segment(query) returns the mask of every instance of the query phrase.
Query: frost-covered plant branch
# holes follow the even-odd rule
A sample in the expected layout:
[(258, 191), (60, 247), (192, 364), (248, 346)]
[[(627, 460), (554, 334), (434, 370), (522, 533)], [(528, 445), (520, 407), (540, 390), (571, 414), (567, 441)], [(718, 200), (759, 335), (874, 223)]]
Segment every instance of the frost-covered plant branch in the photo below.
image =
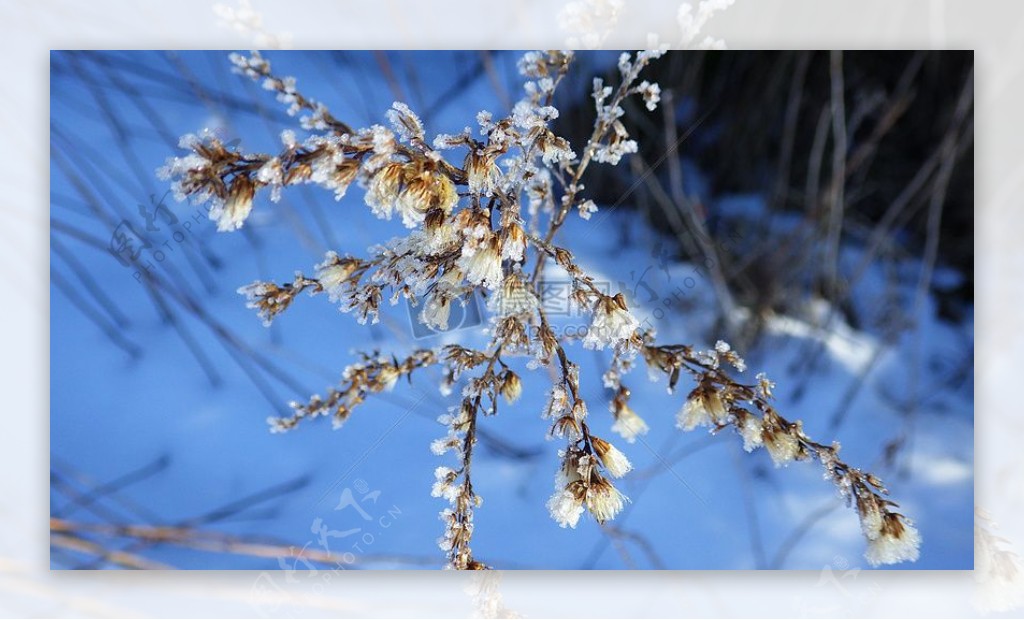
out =
[(556, 244), (555, 235), (572, 212), (587, 220), (597, 207), (584, 195), (583, 174), (592, 165), (614, 165), (638, 148), (624, 122), (623, 101), (638, 96), (651, 111), (659, 103), (659, 86), (639, 79), (643, 70), (661, 51), (621, 54), (617, 85), (594, 79), (595, 128), (578, 153), (548, 126), (559, 114), (551, 102), (573, 61), (572, 52), (529, 52), (518, 64), (525, 81), (524, 96), (507, 116), (496, 118), (486, 110), (477, 115), (476, 128), (428, 140), (420, 118), (398, 101), (386, 113), (388, 124), (355, 130), (332, 116), (325, 106), (298, 93), (294, 79), (273, 75), (269, 62), (258, 54), (231, 57), (237, 70), (276, 94), (309, 135), (300, 141), (290, 129), (282, 132), (282, 149), (276, 155), (248, 153), (226, 147), (214, 135), (188, 136), (181, 141), (187, 155), (170, 159), (160, 174), (172, 182), (177, 198), (212, 202), (210, 214), (222, 231), (236, 230), (246, 222), (258, 191), (266, 190), (274, 202), (287, 185), (316, 184), (340, 199), (354, 182), (364, 189), (364, 202), (379, 219), (399, 217), (409, 233), (376, 246), (366, 258), (331, 251), (309, 276), (299, 272), (290, 283), (256, 282), (240, 289), (266, 324), (271, 322), (303, 293), (323, 294), (361, 322), (376, 321), (385, 293), (393, 304), (404, 297), (421, 308), (420, 321), (436, 329), (446, 329), (451, 308), (476, 293), (486, 297), (492, 314), (487, 347), (476, 349), (457, 344), (414, 351), (403, 359), (374, 352), (345, 369), (339, 385), (305, 403), (293, 403), (294, 415), (270, 420), (274, 431), (286, 431), (309, 419), (327, 416), (339, 427), (369, 395), (388, 390), (420, 368), (437, 365), (444, 369), (443, 393), (461, 383), (459, 400), (439, 420), (448, 431), (430, 447), (439, 457), (453, 452), (456, 461), (436, 469), (432, 493), (450, 504), (441, 514), (445, 532), (439, 541), (453, 569), (485, 568), (472, 554), (473, 514), (482, 504), (471, 478), (478, 423), (519, 399), (523, 382), (508, 362), (515, 357), (529, 357), (526, 369), (554, 368), (555, 379), (541, 415), (549, 421), (548, 437), (563, 439), (549, 507), (552, 516), (562, 527), (575, 527), (586, 512), (601, 523), (614, 519), (628, 500), (612, 483), (633, 469), (627, 457), (607, 439), (593, 433), (587, 404), (580, 394), (580, 367), (570, 356), (571, 341), (556, 335), (539, 303), (538, 282), (549, 260), (566, 272), (572, 281), (571, 302), (591, 313), (591, 324), (581, 344), (584, 348), (613, 351), (612, 365), (603, 380), (614, 392), (610, 429), (630, 444), (649, 427), (629, 405), (630, 390), (622, 383), (640, 353), (651, 370), (667, 376), (670, 392), (685, 373), (696, 382), (677, 419), (684, 432), (706, 425), (716, 431), (734, 427), (749, 452), (763, 447), (777, 465), (813, 457), (824, 465), (827, 478), (856, 506), (869, 546), (866, 558), (874, 564), (916, 559), (919, 539), (911, 524), (895, 511), (880, 480), (840, 461), (838, 444), (822, 445), (805, 436), (800, 423), (787, 421), (771, 405), (771, 382), (761, 374), (756, 385), (739, 384), (721, 367), (725, 362), (743, 371), (742, 359), (723, 342), (705, 353), (684, 345), (658, 345), (652, 332), (641, 331), (622, 294), (606, 295), (577, 263), (570, 249)]

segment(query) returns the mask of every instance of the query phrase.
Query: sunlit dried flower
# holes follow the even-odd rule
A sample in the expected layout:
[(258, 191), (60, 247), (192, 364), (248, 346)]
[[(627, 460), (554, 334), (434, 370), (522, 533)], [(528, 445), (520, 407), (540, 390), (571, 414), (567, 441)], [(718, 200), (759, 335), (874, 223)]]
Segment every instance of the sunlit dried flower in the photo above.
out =
[(238, 175), (231, 183), (227, 199), (220, 203), (215, 204), (210, 211), (210, 218), (217, 222), (217, 228), (220, 232), (236, 230), (240, 228), (248, 217), (252, 209), (255, 190), (254, 184), (248, 176)]
[(602, 477), (595, 475), (595, 479), (588, 486), (586, 497), (586, 505), (588, 510), (600, 524), (614, 519), (624, 507), (627, 499), (611, 482)]
[(864, 536), (869, 540), (874, 540), (880, 536), (883, 524), (883, 516), (886, 510), (882, 500), (873, 493), (863, 493), (855, 498), (855, 503)]
[(464, 162), (469, 192), (488, 196), (493, 193), (501, 176), (501, 172), (493, 156), (481, 149), (471, 149)]
[(401, 376), (399, 370), (394, 366), (387, 365), (382, 368), (381, 369), (378, 376), (378, 391), (389, 391), (393, 389), (399, 377)]
[(402, 181), (403, 166), (399, 163), (390, 163), (381, 168), (370, 178), (365, 196), (365, 202), (376, 216), (383, 219), (390, 219), (399, 195)]
[(766, 425), (763, 431), (763, 443), (776, 467), (783, 466), (794, 460), (798, 459), (802, 457), (802, 450), (799, 442), (792, 432), (787, 429), (783, 429), (771, 428)]
[(552, 518), (563, 528), (568, 527), (575, 528), (584, 510), (584, 503), (587, 491), (586, 483), (580, 472), (580, 460), (583, 455), (578, 450), (570, 449), (559, 452), (562, 461), (555, 477), (555, 491), (547, 503), (548, 508)]
[(453, 484), (457, 477), (457, 473), (449, 467), (440, 466), (435, 469), (435, 481), (431, 493), (432, 497), (436, 497), (443, 498), (449, 501), (454, 501), (458, 491), (457, 487)]
[(502, 395), (509, 404), (515, 403), (519, 398), (522, 392), (522, 384), (518, 375), (510, 370), (506, 370), (502, 375), (500, 381), (500, 390)]
[(592, 322), (583, 340), (584, 347), (591, 349), (602, 349), (606, 346), (617, 344), (618, 342), (632, 338), (639, 326), (639, 322), (629, 312), (622, 294), (617, 294), (613, 297), (602, 295), (594, 305)]
[(502, 245), (502, 258), (516, 262), (521, 262), (524, 260), (527, 241), (525, 233), (522, 227), (518, 223), (513, 223), (503, 229), (504, 235), (504, 239)]
[(743, 438), (745, 451), (750, 452), (763, 445), (763, 437), (764, 431), (761, 419), (757, 416), (746, 411), (741, 417), (738, 429), (742, 438)]
[(756, 375), (759, 394), (764, 398), (769, 399), (773, 398), (773, 391), (775, 387), (775, 383), (771, 381), (765, 373), (761, 372)]
[(720, 392), (713, 387), (701, 385), (691, 392), (683, 408), (677, 415), (677, 427), (687, 431), (692, 430), (698, 426), (720, 426), (728, 420), (728, 413), (725, 402)]
[(607, 471), (613, 476), (617, 478), (621, 478), (633, 469), (632, 465), (625, 455), (613, 445), (606, 441), (596, 436), (591, 436), (591, 442), (595, 452)]
[(874, 566), (897, 563), (905, 561), (915, 561), (919, 558), (920, 536), (916, 529), (900, 516), (894, 513), (885, 512), (882, 516), (880, 529), (878, 535), (873, 539), (869, 539), (868, 548), (864, 557)]
[(552, 518), (558, 523), (560, 527), (567, 528), (565, 527), (575, 528), (584, 510), (583, 506), (584, 502), (583, 497), (578, 494), (575, 489), (561, 488), (563, 489), (556, 490), (547, 503), (548, 508)]
[(459, 261), (459, 266), (463, 270), (466, 279), (473, 284), (492, 289), (500, 285), (504, 279), (501, 262), (500, 242), (496, 236), (491, 235), (490, 239), (470, 255), (466, 257), (465, 250)]
[(638, 436), (644, 435), (648, 432), (649, 428), (646, 422), (626, 403), (624, 402), (613, 407), (613, 414), (615, 421), (611, 427), (612, 431), (616, 432), (629, 443), (634, 443)]
[(421, 166), (408, 164), (403, 167), (402, 174), (403, 186), (398, 196), (396, 207), (406, 227), (411, 228), (423, 223), (427, 213), (434, 209), (448, 214), (459, 200), (454, 184), (449, 177), (434, 170), (429, 166)]
[(391, 123), (395, 131), (404, 141), (419, 140), (423, 141), (424, 135), (424, 129), (421, 120), (406, 104), (396, 101), (392, 104), (392, 109), (386, 112), (386, 116)]
[(357, 259), (339, 257), (337, 253), (330, 251), (326, 256), (324, 261), (316, 266), (316, 277), (323, 289), (328, 293), (331, 300), (336, 301), (341, 298), (346, 285), (349, 283), (349, 279), (360, 265)]

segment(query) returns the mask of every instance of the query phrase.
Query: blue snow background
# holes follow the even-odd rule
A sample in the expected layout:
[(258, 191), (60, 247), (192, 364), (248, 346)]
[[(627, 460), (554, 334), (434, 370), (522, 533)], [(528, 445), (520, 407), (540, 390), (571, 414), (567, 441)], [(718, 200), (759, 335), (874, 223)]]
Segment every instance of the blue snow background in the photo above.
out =
[[(201, 207), (165, 200), (178, 223), (156, 217), (142, 261), (164, 288), (158, 299), (107, 248), (122, 221), (141, 233), (168, 187), (153, 173), (176, 148), (178, 137), (207, 127), (253, 151), (277, 151), (281, 129), (300, 129), (268, 92), (231, 72), (226, 52), (212, 52), (53, 52), (51, 60), (51, 515), (92, 523), (182, 524), (279, 544), (351, 554), (354, 568), (440, 568), (441, 500), (429, 497), (434, 468), (452, 460), (432, 455), (429, 442), (445, 432), (435, 420), (451, 403), (438, 392), (439, 370), (416, 373), (413, 383), (367, 401), (338, 432), (323, 420), (280, 436), (269, 433), (265, 418), (286, 412), (285, 403), (325, 391), (362, 349), (402, 353), (459, 339), (485, 343), (480, 327), (424, 339), (413, 338), (405, 304), (385, 309), (380, 324), (367, 329), (323, 298), (301, 298), (267, 329), (234, 290), (256, 279), (289, 280), (296, 269), (309, 273), (327, 249), (356, 253), (404, 232), (400, 222), (374, 219), (356, 187), (340, 202), (314, 187), (288, 189), (278, 205), (261, 195), (243, 231), (219, 235)], [(549, 379), (515, 360), (525, 379), (524, 398), (481, 424), (487, 432), (474, 467), (474, 486), (483, 497), (473, 547), (478, 558), (500, 568), (867, 569), (856, 512), (843, 506), (815, 463), (774, 469), (764, 451), (746, 455), (737, 436), (677, 432), (673, 419), (685, 393), (669, 395), (640, 368), (631, 375), (632, 405), (652, 427), (643, 444), (616, 441), (637, 467), (621, 486), (633, 502), (613, 525), (637, 537), (612, 540), (588, 517), (575, 530), (558, 528), (546, 510), (561, 442), (547, 442), (540, 411)], [(798, 319), (778, 318), (756, 350), (746, 351), (747, 379), (763, 369), (777, 382), (778, 408), (820, 441), (839, 440), (847, 461), (879, 473), (923, 534), (921, 559), (899, 569), (970, 569), (973, 565), (973, 379), (954, 383), (949, 375), (973, 359), (973, 315), (961, 326), (939, 321), (929, 298), (920, 328), (893, 344), (835, 321), (824, 332)], [(474, 52), (267, 52), (277, 75), (294, 75), (303, 94), (325, 102), (336, 117), (359, 127), (381, 121), (392, 100), (401, 99), (423, 116), (429, 134), (460, 132), (484, 108), (500, 116), (520, 92), (514, 52), (492, 52), (493, 72), (475, 70), (484, 57)], [(589, 223), (572, 217), (560, 234), (591, 273), (634, 292), (641, 314), (658, 328), (660, 340), (712, 346), (713, 290), (690, 264), (663, 264), (652, 249), (666, 242), (633, 212), (600, 211)], [(257, 569), (294, 568), (294, 561), (207, 552), (167, 545), (141, 547), (123, 538), (112, 545), (178, 568)], [(600, 377), (609, 355), (575, 348), (595, 433), (614, 439)], [(583, 53), (565, 92), (584, 98), (591, 76), (613, 64), (617, 53)], [(745, 217), (765, 207), (758, 196), (705, 196), (709, 211), (720, 217)], [(907, 389), (912, 347), (922, 346), (919, 382), (926, 397), (909, 418), (895, 404)], [(857, 285), (869, 315), (886, 287), (880, 268)], [(55, 550), (52, 567), (116, 568), (101, 559)], [(921, 263), (910, 258), (900, 267), (901, 295), (911, 297)], [(797, 369), (814, 340), (827, 347), (809, 378)], [(883, 461), (883, 449), (906, 428), (911, 437), (890, 468)], [(875, 355), (863, 388), (847, 403), (848, 389)], [(855, 264), (862, 248), (845, 246), (843, 259)], [(850, 410), (835, 429), (832, 414), (845, 404)], [(668, 304), (675, 292), (686, 298), (687, 310)], [(961, 275), (941, 268), (937, 276), (953, 282)]]

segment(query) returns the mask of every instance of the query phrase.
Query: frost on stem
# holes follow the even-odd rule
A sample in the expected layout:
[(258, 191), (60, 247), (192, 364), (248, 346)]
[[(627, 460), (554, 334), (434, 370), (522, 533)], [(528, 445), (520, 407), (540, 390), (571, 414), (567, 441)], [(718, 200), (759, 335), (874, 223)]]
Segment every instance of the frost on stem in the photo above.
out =
[(337, 428), (372, 394), (393, 390), (419, 370), (436, 365), (442, 370), (441, 393), (447, 396), (460, 386), (457, 402), (438, 421), (446, 431), (429, 446), (437, 456), (452, 459), (424, 479), (432, 495), (447, 502), (439, 544), (451, 569), (487, 568), (473, 555), (474, 513), (483, 503), (473, 484), (472, 469), (478, 424), (519, 400), (525, 386), (509, 359), (526, 356), (526, 368), (554, 377), (543, 412), (549, 438), (563, 441), (548, 510), (557, 525), (573, 529), (587, 513), (600, 524), (615, 519), (629, 500), (611, 481), (630, 474), (632, 466), (625, 452), (592, 432), (588, 406), (580, 394), (580, 366), (570, 357), (572, 341), (555, 334), (539, 301), (538, 281), (551, 260), (571, 279), (571, 303), (591, 314), (591, 325), (581, 344), (584, 348), (611, 351), (612, 363), (602, 380), (613, 393), (607, 418), (598, 420), (630, 445), (648, 431), (648, 424), (629, 404), (630, 391), (621, 381), (634, 367), (638, 351), (653, 371), (667, 376), (671, 391), (685, 372), (695, 384), (676, 421), (682, 429), (735, 427), (749, 452), (763, 447), (777, 465), (816, 457), (844, 496), (857, 506), (869, 543), (868, 560), (883, 563), (915, 559), (919, 537), (909, 521), (894, 511), (879, 480), (838, 460), (839, 447), (817, 444), (770, 406), (772, 383), (761, 374), (755, 387), (735, 383), (722, 367), (744, 371), (744, 361), (723, 341), (707, 352), (682, 345), (656, 345), (652, 333), (642, 333), (622, 294), (607, 295), (555, 238), (570, 212), (587, 219), (598, 207), (584, 195), (582, 177), (592, 163), (613, 165), (638, 148), (625, 123), (625, 99), (635, 97), (654, 110), (660, 99), (659, 85), (638, 79), (642, 70), (661, 50), (620, 55), (618, 83), (593, 82), (593, 96), (597, 113), (590, 139), (575, 149), (548, 126), (560, 114), (551, 102), (574, 60), (572, 52), (530, 52), (518, 64), (525, 81), (522, 99), (502, 118), (485, 111), (476, 116), (477, 129), (428, 139), (427, 127), (409, 106), (397, 101), (384, 114), (386, 124), (355, 130), (332, 116), (326, 106), (302, 94), (293, 78), (275, 76), (268, 60), (258, 54), (230, 56), (237, 72), (265, 86), (298, 120), (304, 139), (291, 130), (281, 132), (281, 150), (274, 154), (249, 153), (226, 146), (210, 133), (185, 137), (180, 146), (188, 153), (170, 158), (159, 172), (172, 186), (178, 200), (213, 201), (210, 213), (221, 231), (242, 227), (264, 189), (275, 202), (284, 189), (298, 184), (314, 184), (339, 199), (354, 185), (363, 189), (365, 206), (379, 219), (400, 218), (402, 235), (379, 243), (365, 258), (329, 251), (308, 276), (298, 272), (286, 283), (257, 281), (238, 290), (268, 325), (303, 293), (323, 295), (362, 323), (378, 320), (381, 302), (405, 299), (419, 308), (419, 320), (433, 328), (447, 328), (452, 306), (473, 294), (485, 295), (492, 313), (487, 346), (477, 350), (457, 344), (397, 354), (366, 353), (345, 370), (338, 385), (293, 406), (292, 416), (270, 419), (273, 432), (289, 431), (304, 421), (328, 416)]
[(1019, 606), (1024, 600), (1024, 569), (1022, 569), (1019, 556), (1015, 553), (1006, 539), (991, 531), (999, 527), (984, 510), (976, 506), (974, 532), (975, 562), (974, 579), (977, 585), (976, 596), (976, 608), (986, 612), (1009, 611)]
[(623, 0), (575, 0), (566, 4), (559, 13), (557, 17), (559, 27), (568, 34), (567, 44), (571, 47), (590, 49), (598, 49), (611, 33), (617, 23), (621, 10), (625, 4)]
[(342, 426), (356, 407), (365, 401), (367, 395), (392, 390), (401, 377), (410, 377), (413, 371), (438, 363), (437, 352), (429, 350), (418, 350), (403, 360), (376, 355), (363, 354), (360, 362), (348, 366), (342, 374), (342, 382), (338, 387), (328, 389), (326, 398), (315, 394), (306, 403), (290, 402), (293, 413), (290, 417), (272, 417), (267, 419), (273, 433), (281, 433), (294, 429), (302, 420), (331, 416), (333, 428), (337, 429)]
[(644, 337), (643, 356), (651, 369), (668, 377), (670, 389), (674, 388), (682, 371), (690, 374), (698, 384), (690, 393), (678, 420), (683, 430), (691, 430), (699, 426), (709, 426), (716, 432), (732, 426), (743, 439), (745, 451), (751, 452), (763, 446), (777, 467), (801, 460), (818, 459), (825, 471), (825, 478), (835, 484), (841, 496), (856, 507), (868, 546), (865, 557), (873, 566), (917, 560), (921, 539), (910, 520), (894, 510), (898, 504), (886, 498), (888, 491), (876, 476), (852, 467), (839, 458), (839, 443), (828, 446), (812, 441), (804, 432), (800, 421), (791, 422), (782, 417), (769, 402), (774, 384), (762, 373), (757, 376), (757, 384), (752, 386), (738, 383), (722, 368), (725, 362), (742, 371), (746, 365), (726, 343), (720, 341), (712, 351), (697, 351), (686, 345), (656, 345), (648, 334)]
[(678, 10), (677, 19), (681, 31), (680, 46), (687, 48), (694, 47), (705, 49), (725, 49), (724, 41), (708, 36), (698, 40), (700, 32), (715, 13), (723, 11), (733, 4), (735, 0), (701, 0), (698, 5), (697, 11), (693, 12), (693, 5), (689, 3), (681, 4)]

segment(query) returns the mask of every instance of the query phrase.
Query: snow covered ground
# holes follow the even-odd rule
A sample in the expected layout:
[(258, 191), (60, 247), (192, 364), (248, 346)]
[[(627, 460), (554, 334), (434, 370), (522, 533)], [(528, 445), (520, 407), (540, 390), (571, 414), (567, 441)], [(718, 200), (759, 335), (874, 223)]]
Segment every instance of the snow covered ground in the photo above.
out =
[[(374, 219), (356, 190), (339, 203), (317, 190), (292, 190), (279, 205), (260, 198), (244, 231), (219, 235), (199, 208), (166, 200), (178, 223), (153, 212), (167, 188), (154, 175), (179, 135), (208, 127), (255, 150), (274, 148), (280, 129), (297, 128), (267, 93), (230, 73), (225, 53), (116, 53), (95, 56), (52, 56), (52, 167), (51, 400), (52, 515), (91, 522), (194, 524), (220, 532), (351, 554), (360, 568), (438, 568), (444, 560), (436, 545), (442, 501), (429, 497), (434, 467), (451, 463), (430, 453), (429, 443), (445, 431), (435, 420), (450, 404), (438, 391), (439, 373), (431, 370), (362, 406), (339, 432), (323, 421), (273, 436), (264, 421), (290, 400), (325, 391), (359, 350), (405, 351), (464, 338), (483, 340), (479, 327), (426, 338), (414, 338), (405, 305), (386, 309), (378, 326), (366, 329), (322, 298), (302, 298), (267, 330), (234, 290), (256, 279), (289, 279), (297, 268), (309, 273), (328, 248), (357, 253), (402, 231), (399, 223)], [(542, 372), (525, 373), (523, 399), (481, 424), (486, 432), (473, 481), (483, 498), (473, 549), (482, 561), (504, 568), (825, 569), (844, 572), (866, 567), (858, 519), (839, 500), (815, 464), (798, 463), (776, 470), (765, 453), (746, 454), (734, 434), (679, 433), (673, 421), (684, 394), (668, 395), (639, 368), (631, 377), (632, 405), (652, 427), (645, 441), (623, 446), (636, 468), (621, 488), (633, 501), (614, 524), (630, 536), (612, 540), (589, 518), (572, 531), (552, 522), (546, 508), (561, 442), (547, 442), (540, 413), (549, 378)], [(846, 460), (880, 475), (923, 534), (921, 558), (907, 569), (971, 569), (973, 562), (973, 313), (959, 326), (940, 321), (931, 298), (922, 310), (920, 338), (911, 333), (893, 344), (834, 320), (823, 330), (805, 319), (780, 317), (769, 322), (767, 339), (746, 355), (749, 377), (763, 370), (777, 382), (778, 408), (820, 441), (839, 440)], [(502, 111), (503, 91), (515, 98), (514, 53), (495, 54), (496, 78), (472, 71), (480, 55), (444, 53), (270, 53), (276, 71), (297, 77), (302, 92), (327, 102), (335, 116), (362, 126), (378, 121), (393, 99), (403, 99), (424, 116), (429, 133), (458, 132), (482, 109)], [(587, 271), (630, 292), (663, 341), (709, 346), (713, 302), (711, 286), (691, 265), (667, 263), (653, 250), (665, 241), (629, 212), (601, 211), (588, 222), (572, 217), (561, 233)], [(122, 221), (150, 235), (152, 275), (180, 292), (169, 304), (176, 325), (165, 320), (135, 273), (103, 249)], [(294, 569), (296, 562), (167, 547), (138, 548), (121, 541), (119, 547), (180, 568)], [(611, 417), (597, 403), (608, 402), (599, 378), (609, 356), (576, 346), (570, 352), (580, 364), (595, 432), (610, 435)], [(94, 502), (69, 502), (68, 487), (83, 493), (163, 458), (159, 471)], [(128, 343), (119, 348), (67, 295), (70, 288), (101, 314), (124, 317), (127, 324), (110, 328)], [(708, 206), (734, 218), (761, 207), (756, 197), (721, 197)], [(887, 274), (869, 271), (853, 298), (873, 305), (880, 298)], [(912, 296), (920, 263), (911, 259), (901, 266), (899, 295)], [(54, 553), (51, 566), (111, 566), (76, 554)], [(90, 297), (77, 272), (87, 271), (114, 310), (106, 312)], [(907, 431), (910, 438), (889, 467), (884, 447)], [(800, 368), (817, 341), (826, 347), (809, 375)], [(285, 579), (315, 579), (308, 573), (267, 576), (266, 589)], [(237, 502), (281, 485), (292, 486), (261, 501)], [(904, 415), (904, 400), (922, 395), (912, 415)], [(843, 259), (855, 264), (861, 249), (846, 246)], [(186, 309), (191, 299), (204, 311), (202, 320)], [(967, 363), (966, 381), (952, 378)]]

